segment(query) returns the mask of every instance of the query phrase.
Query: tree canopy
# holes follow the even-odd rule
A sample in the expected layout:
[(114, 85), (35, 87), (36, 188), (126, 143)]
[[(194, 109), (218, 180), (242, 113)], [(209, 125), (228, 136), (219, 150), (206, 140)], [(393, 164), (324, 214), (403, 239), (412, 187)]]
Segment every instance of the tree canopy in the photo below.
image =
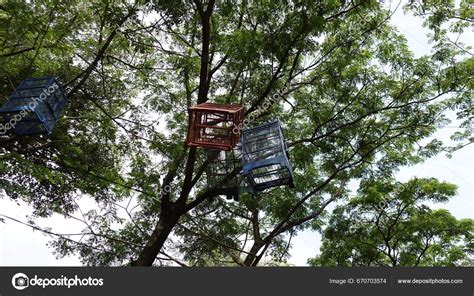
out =
[(413, 179), (406, 183), (395, 183), (384, 180), (371, 180), (361, 185), (358, 196), (346, 204), (335, 209), (325, 230), (321, 255), (309, 261), (311, 265), (334, 266), (472, 266), (472, 257), (474, 250), (474, 222), (471, 218), (458, 220), (447, 211), (442, 209), (434, 210), (427, 206), (425, 202), (445, 202), (456, 193), (454, 185), (437, 181), (436, 179)]
[[(85, 224), (80, 238), (49, 231), (56, 238), (50, 243), (58, 256), (76, 255), (87, 265), (232, 265), (282, 264), (287, 259), (292, 237), (305, 229), (322, 230), (328, 217), (345, 221), (344, 211), (361, 216), (365, 204), (349, 198), (350, 181), (360, 181), (361, 198), (369, 198), (381, 190), (370, 179), (389, 184), (399, 167), (416, 164), (443, 151), (452, 152), (472, 142), (474, 111), (472, 98), (474, 61), (468, 47), (451, 37), (471, 27), (473, 10), (468, 1), (445, 0), (429, 2), (420, 9), (418, 2), (397, 5), (420, 16), (431, 33), (432, 54), (417, 57), (410, 51), (406, 39), (390, 22), (393, 12), (374, 0), (272, 1), (195, 0), (123, 1), (32, 1), (0, 0), (0, 95), (4, 101), (24, 77), (58, 76), (64, 84), (69, 101), (66, 111), (51, 135), (20, 137), (10, 134), (0, 135), (0, 185), (11, 199), (24, 201), (33, 207), (35, 217), (47, 217), (55, 213)], [(240, 202), (230, 202), (218, 197), (227, 194), (226, 179), (212, 187), (207, 186), (204, 172), (214, 157), (203, 150), (185, 145), (188, 106), (206, 102), (243, 104), (247, 115), (256, 114), (265, 99), (283, 89), (283, 96), (257, 116), (250, 127), (279, 117), (283, 125), (295, 176), (296, 189), (280, 187), (255, 195), (242, 192)], [(452, 135), (460, 144), (451, 148), (436, 139), (423, 142), (451, 120), (445, 114), (454, 111), (462, 129)], [(415, 228), (428, 229), (427, 221), (439, 221), (453, 226), (462, 223), (443, 211), (433, 211), (423, 208), (424, 213), (409, 213)], [(453, 195), (450, 185), (427, 181), (441, 197)], [(97, 209), (87, 212), (80, 212), (80, 201), (89, 196), (97, 203)], [(334, 201), (347, 201), (347, 205), (332, 214), (325, 210)], [(439, 256), (433, 246), (420, 264), (431, 264), (429, 256)], [(421, 235), (418, 241), (406, 241), (413, 249), (423, 243)], [(414, 264), (414, 258), (396, 258)], [(419, 196), (406, 196), (416, 204)], [(369, 259), (344, 259), (364, 263)], [(376, 258), (387, 265), (388, 258)], [(453, 245), (453, 256), (460, 255)]]

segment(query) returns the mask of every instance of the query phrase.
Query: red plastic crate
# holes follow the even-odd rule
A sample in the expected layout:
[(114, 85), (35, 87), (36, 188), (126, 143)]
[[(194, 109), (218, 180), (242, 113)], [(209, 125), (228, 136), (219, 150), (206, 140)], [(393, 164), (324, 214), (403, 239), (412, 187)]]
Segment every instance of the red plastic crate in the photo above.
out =
[(231, 150), (238, 142), (240, 138), (240, 129), (236, 128), (243, 122), (245, 111), (244, 107), (239, 105), (235, 105), (208, 103), (203, 103), (188, 108), (189, 118), (189, 122), (187, 140), (187, 145), (212, 149), (227, 150)]

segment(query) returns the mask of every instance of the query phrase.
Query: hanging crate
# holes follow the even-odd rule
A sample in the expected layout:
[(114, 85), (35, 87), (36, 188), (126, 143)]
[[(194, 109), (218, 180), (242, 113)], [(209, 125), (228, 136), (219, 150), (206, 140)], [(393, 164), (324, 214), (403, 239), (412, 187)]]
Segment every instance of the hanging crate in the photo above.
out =
[(275, 121), (252, 128), (244, 130), (242, 136), (242, 148), (243, 170), (243, 175), (246, 176), (249, 183), (253, 190), (257, 192), (276, 186), (287, 185), (294, 188), (294, 181), (291, 164), (290, 163), (286, 144), (284, 140), (282, 129), (279, 121)]
[(241, 153), (240, 149), (236, 148), (229, 151), (224, 151), (208, 150), (207, 157), (210, 157), (212, 160), (209, 164), (206, 169), (207, 185), (208, 189), (215, 188), (231, 188), (228, 194), (224, 195), (227, 199), (231, 199), (238, 201), (242, 193), (249, 193), (254, 194), (254, 192), (246, 180), (242, 175), (242, 168)]
[[(227, 199), (231, 199), (238, 200), (239, 192), (238, 188), (239, 184), (239, 178), (238, 173), (240, 172), (235, 173), (235, 172), (240, 164), (239, 158), (238, 157), (233, 150), (229, 151), (223, 151), (210, 150), (207, 154), (212, 160), (206, 168), (207, 183), (207, 187), (210, 188), (218, 187), (221, 188), (231, 188), (230, 192), (226, 196)], [(222, 184), (222, 182), (227, 179), (227, 181)]]
[(64, 90), (57, 78), (48, 77), (46, 78), (30, 78), (22, 81), (0, 110), (0, 113), (5, 121), (4, 125), (9, 124), (10, 128), (18, 135), (24, 135), (47, 134), (51, 133), (55, 125), (66, 105), (67, 101)]
[(191, 146), (223, 150), (231, 150), (238, 143), (240, 136), (239, 129), (234, 128), (243, 123), (244, 115), (244, 108), (239, 105), (232, 105), (208, 103), (203, 103), (188, 108), (189, 118), (189, 122), (187, 140), (187, 144)]

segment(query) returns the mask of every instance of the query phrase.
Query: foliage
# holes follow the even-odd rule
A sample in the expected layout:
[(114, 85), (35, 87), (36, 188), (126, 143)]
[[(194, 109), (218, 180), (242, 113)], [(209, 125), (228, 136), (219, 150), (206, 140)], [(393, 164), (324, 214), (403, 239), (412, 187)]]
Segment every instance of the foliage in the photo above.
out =
[[(6, 0), (0, 2), (0, 94), (5, 100), (23, 77), (50, 75), (60, 77), (66, 88), (70, 104), (51, 136), (33, 137), (0, 136), (0, 144), (5, 152), (0, 158), (0, 185), (12, 199), (25, 201), (34, 207), (34, 215), (48, 217), (55, 212), (85, 224), (81, 241), (59, 235), (52, 245), (59, 256), (77, 254), (87, 265), (123, 265), (180, 264), (213, 265), (232, 264), (252, 266), (266, 262), (285, 264), (291, 244), (288, 239), (304, 229), (321, 229), (327, 216), (326, 207), (334, 201), (347, 197), (349, 182), (369, 178), (388, 179), (402, 166), (415, 164), (448, 148), (436, 139), (424, 146), (419, 145), (447, 121), (446, 110), (455, 110), (465, 129), (453, 137), (468, 142), (472, 128), (472, 62), (463, 45), (447, 40), (449, 30), (461, 31), (470, 20), (455, 19), (459, 24), (448, 30), (442, 26), (459, 15), (442, 8), (454, 5), (454, 1), (433, 4), (426, 8), (435, 18), (426, 17), (426, 24), (434, 33), (432, 54), (415, 59), (404, 38), (389, 22), (391, 14), (376, 1), (234, 1), (230, 0), (150, 1), (31, 1)], [(275, 94), (286, 85), (285, 96), (259, 115), (251, 126), (279, 117), (283, 124), (294, 168), (297, 189), (277, 188), (255, 196), (242, 192), (241, 202), (207, 201), (226, 193), (226, 180), (209, 189), (203, 173), (212, 159), (202, 150), (184, 146), (187, 127), (187, 106), (203, 102), (240, 103), (247, 107), (247, 116), (255, 112), (266, 98)], [(98, 204), (94, 211), (80, 214), (80, 203), (90, 197)], [(466, 19), (471, 11), (463, 8), (458, 12)]]
[(474, 252), (474, 219), (456, 219), (446, 210), (442, 209), (432, 210), (427, 203), (434, 202), (446, 202), (451, 196), (455, 195), (455, 185), (438, 181), (434, 179), (413, 179), (403, 184), (398, 184), (384, 180), (368, 180), (362, 184), (358, 196), (352, 199), (345, 205), (339, 206), (335, 209), (323, 234), (323, 243), (320, 255), (308, 261), (314, 266), (471, 266)]

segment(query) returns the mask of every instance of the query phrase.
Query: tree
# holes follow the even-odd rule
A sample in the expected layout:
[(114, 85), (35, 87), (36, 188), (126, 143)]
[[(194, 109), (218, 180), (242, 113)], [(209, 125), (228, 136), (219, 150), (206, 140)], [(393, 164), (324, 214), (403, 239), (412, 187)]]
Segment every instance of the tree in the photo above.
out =
[(440, 182), (435, 179), (413, 179), (405, 183), (396, 183), (391, 180), (368, 180), (361, 185), (358, 196), (345, 205), (340, 206), (335, 209), (323, 234), (323, 244), (321, 248), (321, 254), (308, 262), (314, 266), (471, 266), (473, 261), (474, 247), (474, 219), (464, 219), (458, 220), (447, 211), (443, 209), (433, 210), (425, 203), (430, 202), (445, 202), (455, 195), (455, 186), (448, 183)]
[[(285, 260), (291, 244), (285, 240), (306, 228), (321, 229), (326, 206), (347, 195), (349, 182), (371, 175), (388, 175), (402, 165), (413, 164), (446, 149), (438, 140), (421, 147), (418, 143), (431, 135), (447, 120), (444, 114), (447, 109), (461, 110), (467, 120), (471, 111), (472, 61), (458, 44), (448, 44), (441, 31), (434, 42), (438, 45), (432, 55), (414, 59), (403, 37), (389, 23), (392, 12), (382, 9), (377, 1), (213, 1), (138, 1), (132, 5), (127, 2), (92, 1), (71, 6), (61, 1), (24, 3), (12, 0), (0, 3), (1, 83), (0, 92), (5, 99), (23, 77), (35, 75), (58, 75), (65, 83), (70, 102), (65, 115), (50, 137), (30, 137), (0, 136), (0, 144), (5, 151), (0, 167), (0, 184), (10, 198), (23, 200), (34, 206), (35, 215), (45, 217), (55, 212), (85, 224), (80, 240), (57, 233), (52, 245), (59, 256), (77, 253), (86, 265), (148, 265), (164, 263), (214, 265), (229, 263), (255, 267), (267, 255), (276, 264)], [(216, 186), (207, 188), (203, 172), (213, 159), (204, 150), (184, 146), (187, 106), (206, 102), (239, 103), (247, 107), (246, 116), (258, 114), (251, 126), (278, 117), (283, 122), (296, 177), (297, 189), (279, 188), (254, 196), (243, 194), (240, 203), (229, 203), (219, 199), (213, 204), (207, 201), (234, 189), (224, 187), (231, 175)], [(96, 210), (82, 214), (78, 200), (92, 196), (98, 204)], [(266, 109), (261, 109), (266, 99), (280, 91), (284, 94)]]

